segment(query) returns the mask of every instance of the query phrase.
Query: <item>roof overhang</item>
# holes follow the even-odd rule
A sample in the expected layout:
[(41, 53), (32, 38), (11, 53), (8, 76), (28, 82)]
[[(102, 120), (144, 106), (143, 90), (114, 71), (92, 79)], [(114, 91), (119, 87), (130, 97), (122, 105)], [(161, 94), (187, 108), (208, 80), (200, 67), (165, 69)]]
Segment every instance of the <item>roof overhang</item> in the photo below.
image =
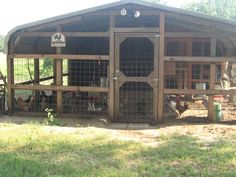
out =
[(22, 30), (32, 27), (52, 22), (61, 20), (72, 17), (90, 13), (95, 12), (101, 10), (107, 9), (128, 4), (134, 4), (148, 7), (160, 10), (176, 13), (183, 15), (185, 15), (199, 18), (227, 25), (230, 25), (236, 27), (236, 21), (224, 19), (204, 14), (200, 13), (193, 12), (186, 10), (181, 9), (167, 6), (145, 1), (137, 0), (122, 0), (115, 2), (95, 7), (66, 14), (57, 16), (34, 22), (25, 24), (23, 25), (17, 26), (10, 31), (8, 33), (6, 37), (5, 44), (5, 51), (7, 52), (9, 40), (12, 35), (16, 32)]

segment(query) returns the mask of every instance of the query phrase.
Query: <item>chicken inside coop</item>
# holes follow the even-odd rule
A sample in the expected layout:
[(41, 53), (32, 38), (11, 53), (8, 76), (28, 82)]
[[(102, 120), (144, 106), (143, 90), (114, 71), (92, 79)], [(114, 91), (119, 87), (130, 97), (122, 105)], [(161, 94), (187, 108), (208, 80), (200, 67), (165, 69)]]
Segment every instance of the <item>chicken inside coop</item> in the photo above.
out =
[(181, 103), (181, 95), (166, 95), (164, 101), (165, 99), (165, 108), (168, 113), (168, 114), (173, 115), (169, 117), (181, 117), (182, 114), (189, 109), (189, 106), (187, 102), (185, 100), (184, 103)]

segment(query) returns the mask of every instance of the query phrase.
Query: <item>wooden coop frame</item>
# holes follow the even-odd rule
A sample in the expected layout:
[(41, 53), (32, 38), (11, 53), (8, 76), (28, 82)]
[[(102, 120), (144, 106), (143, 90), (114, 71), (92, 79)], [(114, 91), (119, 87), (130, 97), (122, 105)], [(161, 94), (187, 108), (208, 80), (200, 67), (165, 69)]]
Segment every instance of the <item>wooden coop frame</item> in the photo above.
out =
[[(236, 23), (231, 21), (223, 20), (209, 16), (141, 1), (120, 1), (114, 3), (64, 15), (17, 27), (8, 33), (7, 48), (8, 48), (7, 59), (8, 95), (8, 110), (10, 114), (16, 114), (25, 115), (24, 112), (14, 110), (15, 99), (14, 90), (50, 90), (56, 93), (56, 110), (59, 115), (64, 115), (63, 108), (63, 92), (95, 92), (107, 94), (107, 114), (113, 121), (117, 121), (118, 112), (120, 103), (117, 100), (119, 89), (124, 82), (147, 83), (153, 88), (153, 104), (152, 121), (163, 121), (163, 109), (164, 95), (169, 94), (204, 94), (209, 95), (208, 106), (208, 118), (213, 121), (213, 95), (229, 95), (236, 94), (236, 89), (215, 89), (216, 77), (216, 66), (225, 62), (236, 62), (235, 50), (236, 48)], [(147, 76), (127, 77), (122, 72), (118, 75), (119, 60), (117, 64), (117, 58), (119, 58), (119, 45), (127, 38), (145, 38), (149, 39), (153, 45), (153, 71)], [(107, 70), (109, 83), (105, 86), (99, 86), (63, 85), (63, 76), (67, 75), (63, 71), (63, 58), (72, 61), (108, 61), (108, 66)], [(89, 40), (89, 38), (106, 38), (108, 41), (108, 50), (106, 54), (82, 54), (59, 47), (52, 49), (50, 46), (50, 37), (57, 32), (64, 34), (66, 38), (71, 39), (71, 44), (78, 38)], [(14, 62), (20, 59), (33, 59), (34, 63), (33, 81), (28, 81), (20, 83), (16, 83), (14, 76)], [(209, 78), (204, 80), (201, 75), (199, 82), (207, 82), (209, 88), (205, 89), (196, 89), (191, 87), (193, 81), (191, 78), (187, 79), (193, 72), (192, 67), (194, 63), (202, 66), (200, 73), (204, 64), (209, 65)], [(175, 75), (176, 65), (178, 62), (187, 63), (183, 78), (184, 79), (179, 81), (177, 88), (165, 88), (165, 77), (169, 75)], [(53, 75), (48, 78), (40, 78), (39, 63), (39, 59), (53, 59)], [(124, 8), (129, 12), (132, 10), (139, 10), (143, 19), (140, 24), (127, 20), (122, 21), (120, 10)], [(41, 85), (42, 80), (53, 79), (54, 85)], [(95, 18), (101, 20), (104, 24), (99, 25), (90, 19)], [(26, 115), (41, 115), (41, 113), (31, 112)], [(193, 45), (201, 43), (200, 47), (194, 48)], [(169, 71), (164, 67), (171, 68)]]

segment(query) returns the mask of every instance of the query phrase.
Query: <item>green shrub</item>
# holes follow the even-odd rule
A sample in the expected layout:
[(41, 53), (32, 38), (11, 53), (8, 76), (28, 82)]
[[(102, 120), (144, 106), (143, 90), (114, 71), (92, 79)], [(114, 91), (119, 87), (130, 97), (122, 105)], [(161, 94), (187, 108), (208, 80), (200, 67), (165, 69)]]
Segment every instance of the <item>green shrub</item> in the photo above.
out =
[(55, 113), (53, 109), (46, 108), (45, 111), (46, 113), (47, 111), (47, 118), (44, 119), (44, 123), (45, 125), (56, 126), (61, 126), (62, 124), (62, 122), (57, 118), (57, 114)]

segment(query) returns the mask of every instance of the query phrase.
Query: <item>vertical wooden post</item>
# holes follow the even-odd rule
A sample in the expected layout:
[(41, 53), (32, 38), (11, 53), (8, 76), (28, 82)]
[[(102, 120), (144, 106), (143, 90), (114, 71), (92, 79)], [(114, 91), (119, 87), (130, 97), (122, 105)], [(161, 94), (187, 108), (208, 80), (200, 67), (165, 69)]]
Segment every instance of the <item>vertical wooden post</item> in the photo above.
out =
[(154, 47), (155, 45), (154, 52), (154, 85), (153, 83), (154, 88), (153, 89), (154, 93), (153, 104), (154, 102), (153, 107), (154, 121), (158, 121), (158, 74), (159, 76), (158, 72), (159, 70), (158, 63), (159, 55), (158, 57), (159, 45), (159, 39), (156, 35), (154, 38)]
[(164, 13), (160, 13), (160, 33), (159, 50), (159, 82), (158, 99), (158, 121), (162, 121), (163, 119), (163, 106), (164, 88), (164, 63), (165, 47), (165, 15)]
[(9, 57), (9, 54), (7, 57), (7, 73), (8, 89), (7, 87), (8, 91), (8, 112), (10, 116), (13, 112), (13, 106), (14, 92), (11, 85), (14, 84), (14, 59)]
[[(56, 60), (53, 60), (53, 83), (56, 84)], [(57, 51), (56, 50), (56, 52), (57, 52)]]
[(114, 30), (115, 24), (115, 15), (110, 15), (110, 45), (109, 49), (110, 53), (109, 68), (109, 87), (109, 114), (112, 120), (114, 121), (115, 119), (115, 109), (114, 111), (115, 106), (114, 89), (115, 89), (113, 77), (115, 72), (114, 69), (115, 63), (114, 59), (115, 60), (114, 54), (115, 42)]
[[(209, 97), (208, 104), (208, 119), (212, 121), (214, 121), (214, 106), (213, 101), (214, 103), (213, 96), (214, 95), (210, 95)], [(215, 89), (215, 80), (216, 67), (215, 63), (212, 63), (210, 66), (210, 81), (209, 88), (211, 89)], [(216, 56), (216, 38), (212, 38), (211, 41), (211, 56), (214, 57)]]
[(13, 112), (13, 104), (14, 94), (14, 90), (12, 88), (12, 84), (14, 84), (14, 58), (10, 58), (9, 54), (10, 55), (14, 53), (14, 43), (12, 39), (9, 42), (8, 47), (9, 47), (8, 51), (7, 60), (7, 73), (8, 89), (7, 87), (8, 91), (8, 112), (10, 116)]
[[(63, 81), (62, 74), (63, 70), (62, 65), (62, 59), (57, 59), (56, 62), (56, 84), (57, 86), (61, 86), (62, 84), (62, 79)], [(61, 114), (63, 110), (63, 104), (62, 91), (57, 91), (57, 110), (58, 114)], [(61, 48), (59, 47), (56, 48), (56, 53), (59, 54), (63, 53), (62, 52)], [(58, 26), (57, 28), (57, 32), (61, 32), (61, 26)]]
[(35, 83), (39, 84), (40, 77), (39, 66), (39, 59), (35, 58), (34, 61), (34, 79)]

